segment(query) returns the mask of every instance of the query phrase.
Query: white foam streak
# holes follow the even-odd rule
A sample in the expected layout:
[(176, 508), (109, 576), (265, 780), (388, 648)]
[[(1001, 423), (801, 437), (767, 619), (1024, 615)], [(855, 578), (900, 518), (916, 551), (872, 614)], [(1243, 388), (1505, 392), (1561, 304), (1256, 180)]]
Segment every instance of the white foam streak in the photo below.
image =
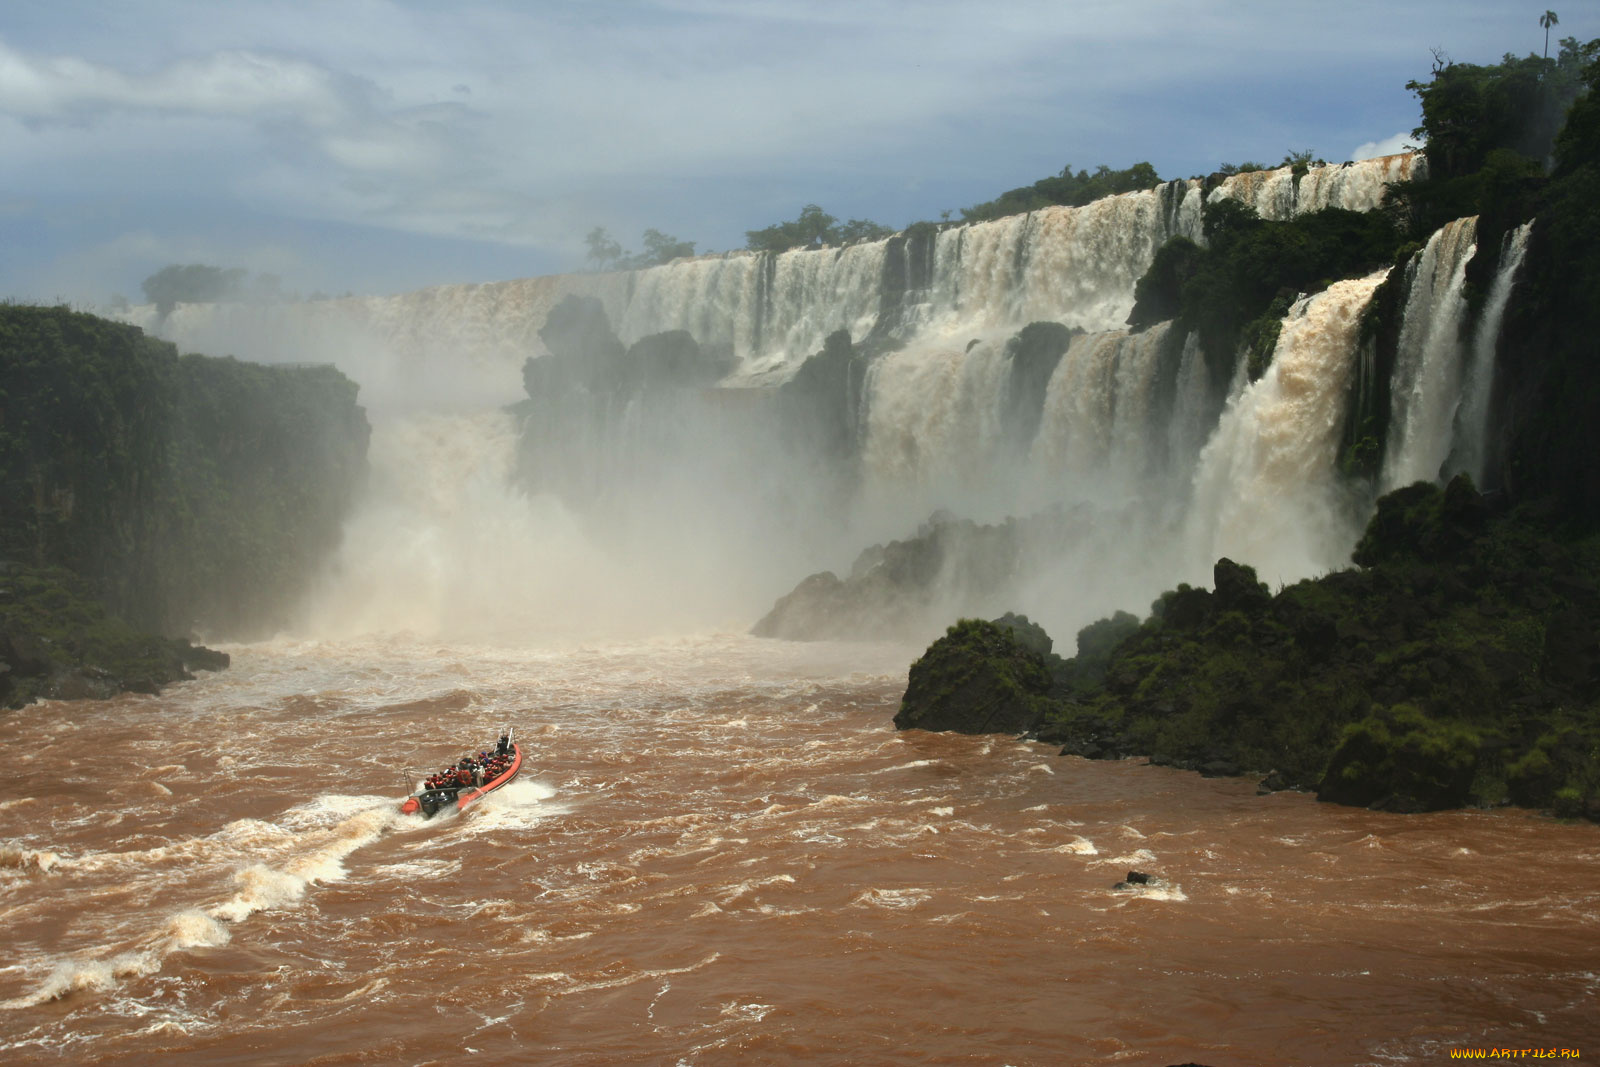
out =
[(1512, 293), (1515, 280), (1526, 253), (1534, 222), (1528, 221), (1506, 235), (1494, 279), (1474, 336), (1458, 422), (1457, 451), (1451, 460), (1454, 467), (1466, 471), (1480, 488), (1485, 487), (1490, 408), (1495, 378), (1495, 360), (1503, 319)]
[(1422, 252), (1407, 266), (1408, 296), (1398, 343), (1391, 398), (1391, 422), (1380, 487), (1384, 492), (1420, 480), (1438, 480), (1451, 449), (1457, 409), (1461, 401), (1463, 348), (1461, 334), (1466, 311), (1464, 288), (1466, 266), (1476, 251), (1476, 216), (1451, 222), (1433, 234)]

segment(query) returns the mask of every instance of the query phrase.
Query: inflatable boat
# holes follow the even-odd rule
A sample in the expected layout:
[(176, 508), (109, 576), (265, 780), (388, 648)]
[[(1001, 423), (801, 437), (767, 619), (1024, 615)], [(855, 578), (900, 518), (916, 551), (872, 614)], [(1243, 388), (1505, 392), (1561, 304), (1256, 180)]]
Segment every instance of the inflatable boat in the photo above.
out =
[(427, 819), (442, 811), (452, 809), (461, 811), (513, 780), (521, 769), (523, 753), (512, 737), (513, 730), (509, 728), (501, 736), (494, 749), (465, 756), (454, 765), (426, 778), (420, 791), (406, 798), (399, 808), (403, 814), (415, 814)]

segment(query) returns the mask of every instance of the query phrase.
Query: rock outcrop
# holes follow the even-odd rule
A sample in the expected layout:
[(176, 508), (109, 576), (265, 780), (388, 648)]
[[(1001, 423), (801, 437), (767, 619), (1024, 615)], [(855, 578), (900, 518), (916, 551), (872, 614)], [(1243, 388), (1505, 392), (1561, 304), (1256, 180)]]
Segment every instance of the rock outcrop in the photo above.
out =
[(1044, 656), (1028, 639), (1031, 635), (1024, 628), (1021, 638), (1014, 626), (968, 618), (951, 627), (910, 669), (907, 689), (894, 722), (898, 729), (951, 730), (966, 733), (1018, 733), (1034, 728), (1044, 715), (1052, 678)]
[(1161, 596), (1144, 623), (1125, 615), (1083, 629), (1074, 658), (1059, 660), (1030, 632), (964, 620), (914, 664), (896, 725), (970, 732), (1029, 732), (1070, 754), (1102, 759), (1134, 755), (1208, 775), (1256, 774), (1263, 793), (1289, 789), (1313, 790), (1326, 801), (1400, 811), (1514, 803), (1600, 818), (1600, 538), (1572, 538), (1533, 510), (1497, 511), (1461, 476), (1443, 488), (1420, 483), (1384, 497), (1354, 556), (1359, 566), (1270, 592), (1251, 568), (1223, 558), (1215, 564), (1212, 591), (1181, 586)]
[(137, 631), (106, 612), (79, 578), (60, 568), (42, 569), (0, 563), (0, 707), (17, 708), (36, 699), (105, 699), (122, 692), (156, 693), (170, 683), (193, 678), (192, 670), (220, 670), (230, 665), (228, 655), (184, 641)]

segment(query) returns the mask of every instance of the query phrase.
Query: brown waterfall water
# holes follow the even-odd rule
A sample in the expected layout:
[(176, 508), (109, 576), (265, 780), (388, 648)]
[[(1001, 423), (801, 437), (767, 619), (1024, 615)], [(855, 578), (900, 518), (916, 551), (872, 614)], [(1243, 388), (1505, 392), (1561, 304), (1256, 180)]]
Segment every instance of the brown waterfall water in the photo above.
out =
[[(1572, 1048), (1600, 1056), (1600, 829), (1513, 810), (1401, 816), (1328, 806), (1296, 793), (1258, 797), (1250, 780), (1212, 780), (1135, 761), (1093, 764), (1014, 738), (896, 733), (890, 723), (914, 649), (894, 646), (795, 645), (727, 635), (533, 652), (399, 639), (234, 646), (235, 667), (152, 697), (35, 705), (0, 717), (9, 784), (0, 803), (1, 1063), (24, 1064), (767, 1064), (1395, 1064), (1444, 1062), (1453, 1048)], [(397, 815), (404, 766), (417, 774), (491, 741), (501, 723), (515, 723), (530, 755), (522, 778), (461, 816), (422, 824)], [(1133, 867), (1158, 879), (1147, 889), (1112, 888)]]

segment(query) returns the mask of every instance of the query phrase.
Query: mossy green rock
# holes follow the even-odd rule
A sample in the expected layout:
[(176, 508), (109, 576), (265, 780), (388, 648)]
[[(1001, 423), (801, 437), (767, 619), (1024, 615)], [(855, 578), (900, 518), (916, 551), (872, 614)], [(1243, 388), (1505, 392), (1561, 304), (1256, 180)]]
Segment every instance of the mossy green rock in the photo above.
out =
[(1024, 733), (1037, 725), (1045, 709), (1045, 698), (1051, 686), (1051, 672), (1025, 625), (1020, 636), (1014, 625), (965, 618), (947, 630), (910, 669), (907, 689), (894, 722), (898, 729), (948, 730), (965, 733)]
[[(1262, 773), (1275, 788), (1314, 789), (1322, 800), (1404, 812), (1514, 803), (1596, 818), (1600, 811), (1600, 536), (1571, 530), (1537, 508), (1491, 504), (1463, 476), (1442, 487), (1421, 483), (1383, 497), (1355, 555), (1359, 566), (1270, 592), (1248, 565), (1217, 560), (1211, 591), (1183, 586), (1161, 595), (1142, 624), (1125, 613), (1083, 628), (1072, 660), (1039, 654), (1047, 635), (972, 622), (958, 624), (915, 665), (897, 724), (968, 731), (1026, 729), (1070, 754), (1102, 759), (1144, 754), (1154, 762), (1213, 774)], [(1028, 645), (1052, 681), (1042, 691), (1022, 664)]]
[(191, 669), (218, 670), (230, 665), (227, 654), (192, 645), (187, 640), (166, 638), (134, 629), (105, 610), (90, 594), (86, 582), (65, 569), (0, 565), (0, 707), (18, 708), (36, 699), (105, 699), (125, 691), (156, 693), (169, 683), (192, 678)]

